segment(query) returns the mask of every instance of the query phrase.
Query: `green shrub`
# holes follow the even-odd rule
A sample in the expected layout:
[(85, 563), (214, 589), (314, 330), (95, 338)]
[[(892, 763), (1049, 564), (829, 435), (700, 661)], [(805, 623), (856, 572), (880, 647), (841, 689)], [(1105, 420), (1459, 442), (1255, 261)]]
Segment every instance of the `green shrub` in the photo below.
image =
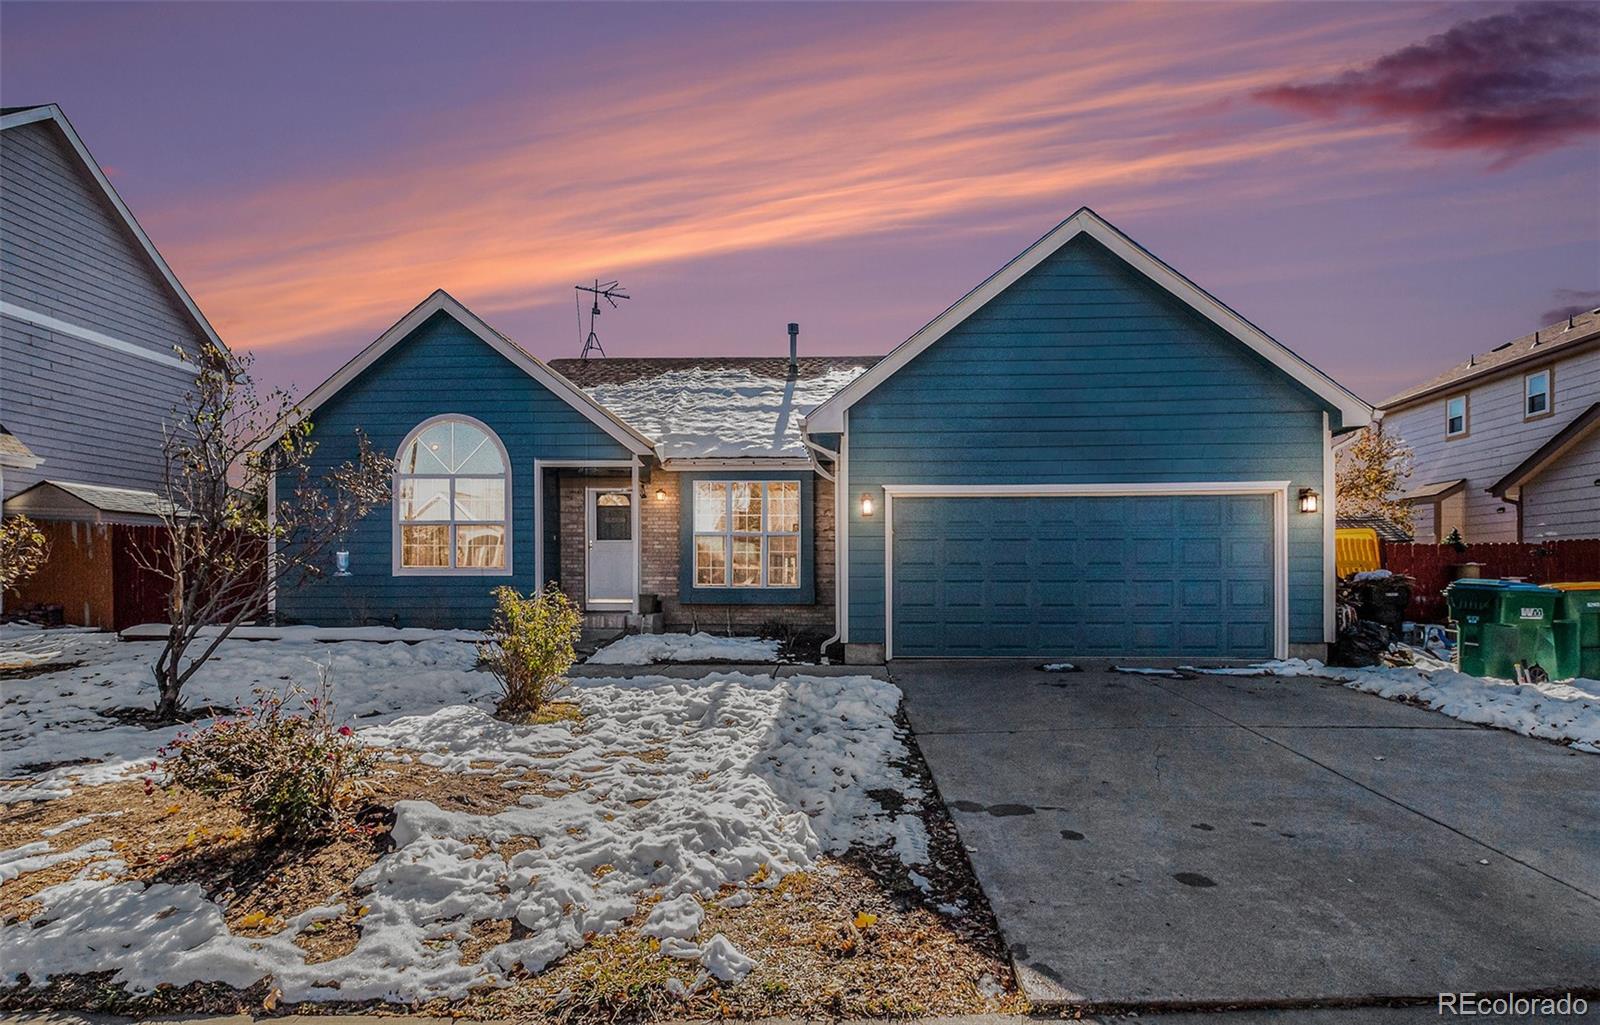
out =
[(494, 590), (497, 606), (486, 640), (478, 646), (479, 656), (502, 685), (503, 695), (498, 707), (501, 714), (514, 719), (536, 716), (550, 699), (568, 684), (564, 676), (576, 660), (574, 645), (581, 631), (582, 613), (554, 583), (544, 590), (526, 596), (505, 585)]
[[(180, 735), (162, 750), (165, 786), (175, 785), (237, 806), (251, 826), (283, 839), (308, 839), (332, 833), (344, 819), (353, 803), (369, 791), (364, 779), (375, 766), (377, 754), (357, 741), (350, 726), (336, 723), (326, 671), (314, 693), (292, 684), (281, 692), (256, 689), (257, 703), (238, 718), (219, 720), (195, 732)], [(299, 698), (299, 711), (289, 708)]]

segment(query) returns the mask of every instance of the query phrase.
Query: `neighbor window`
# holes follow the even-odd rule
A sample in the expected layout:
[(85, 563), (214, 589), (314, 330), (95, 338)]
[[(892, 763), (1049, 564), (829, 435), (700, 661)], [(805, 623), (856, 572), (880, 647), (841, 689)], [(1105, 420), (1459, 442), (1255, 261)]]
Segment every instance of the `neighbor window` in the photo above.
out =
[(793, 588), (800, 587), (800, 483), (796, 481), (697, 481), (694, 486), (693, 523), (694, 563), (694, 587)]
[(1551, 373), (1550, 369), (1546, 369), (1525, 375), (1525, 418), (1533, 418), (1547, 415), (1552, 412)]
[(1459, 395), (1447, 399), (1446, 408), (1446, 415), (1447, 419), (1446, 428), (1447, 437), (1453, 437), (1463, 435), (1467, 432), (1467, 399), (1465, 395)]
[(509, 497), (507, 462), (501, 442), (485, 426), (463, 418), (445, 417), (423, 423), (402, 445), (395, 474), (396, 542), (395, 566), (397, 570), (428, 573), (495, 573), (508, 571)]

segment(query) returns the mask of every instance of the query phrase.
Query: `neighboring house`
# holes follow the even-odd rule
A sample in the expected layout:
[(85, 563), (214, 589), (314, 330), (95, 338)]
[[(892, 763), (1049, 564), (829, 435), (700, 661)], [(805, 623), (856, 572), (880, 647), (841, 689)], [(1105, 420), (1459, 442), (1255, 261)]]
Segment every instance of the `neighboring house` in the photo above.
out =
[[(6, 513), (14, 510), (11, 499), (47, 480), (66, 489), (88, 486), (135, 493), (124, 505), (148, 509), (161, 483), (163, 428), (194, 378), (193, 368), (206, 342), (221, 347), (219, 339), (57, 106), (0, 109), (0, 423), (27, 457), (1, 455), (0, 500)], [(107, 511), (60, 516), (35, 510), (52, 542), (52, 560), (32, 581), (22, 603), (61, 604), (68, 622), (104, 626), (95, 595), (107, 587), (106, 564), (74, 546), (104, 543)], [(117, 510), (109, 513), (121, 525), (154, 524), (154, 516)]]
[(1385, 428), (1405, 441), (1412, 451), (1415, 464), (1406, 498), (1414, 505), (1414, 529), (1418, 542), (1440, 542), (1455, 528), (1468, 543), (1528, 541), (1600, 537), (1600, 327), (1600, 310), (1581, 314), (1501, 346), (1383, 402), (1378, 407)]
[(1086, 210), (1076, 213), (882, 360), (802, 357), (753, 359), (538, 361), (441, 291), (409, 313), (305, 400), (323, 468), (353, 457), (357, 429), (400, 460), (392, 506), (367, 518), (346, 541), (348, 570), (278, 594), (276, 611), (288, 621), (480, 627), (489, 618), (492, 586), (558, 582), (598, 620), (660, 609), (667, 626), (749, 630), (766, 621), (833, 632), (853, 661), (922, 655), (1158, 655), (1259, 657), (1321, 653), (1333, 632), (1332, 436), (1367, 424), (1371, 408)]

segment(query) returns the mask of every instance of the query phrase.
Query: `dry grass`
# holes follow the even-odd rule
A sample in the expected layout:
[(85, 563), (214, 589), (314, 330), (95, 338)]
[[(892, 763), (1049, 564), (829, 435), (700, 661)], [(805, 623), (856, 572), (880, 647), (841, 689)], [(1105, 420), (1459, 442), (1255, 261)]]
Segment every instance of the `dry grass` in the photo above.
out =
[[(747, 891), (754, 899), (738, 908), (707, 900), (703, 938), (721, 932), (758, 963), (738, 986), (705, 985), (683, 998), (668, 985), (692, 986), (699, 964), (666, 958), (637, 931), (655, 901), (647, 899), (626, 926), (553, 963), (541, 976), (514, 975), (508, 988), (478, 990), (456, 1003), (436, 1001), (416, 1008), (329, 1003), (280, 1008), (269, 985), (240, 990), (214, 984), (194, 985), (135, 998), (109, 983), (109, 973), (56, 978), (46, 988), (0, 991), (0, 1011), (65, 1008), (137, 1015), (293, 1010), (308, 1013), (411, 1010), (455, 1017), (541, 1020), (572, 1025), (713, 1017), (902, 1017), (1024, 1011), (997, 930), (948, 816), (937, 806), (925, 815), (935, 864), (926, 870), (935, 892), (926, 896), (912, 885), (904, 867), (887, 852), (859, 851), (845, 858), (824, 858), (812, 869), (773, 882), (760, 872), (748, 890), (726, 887), (720, 897)], [(353, 880), (389, 849), (394, 802), (415, 798), (482, 815), (500, 811), (529, 790), (502, 785), (512, 777), (538, 786), (538, 776), (449, 775), (416, 763), (384, 766), (374, 780), (374, 792), (350, 829), (329, 843), (292, 849), (255, 842), (233, 811), (211, 800), (177, 791), (148, 794), (136, 782), (81, 788), (65, 799), (11, 808), (0, 821), (0, 850), (39, 840), (42, 829), (85, 815), (123, 812), (49, 838), (59, 851), (101, 836), (112, 840), (131, 880), (196, 883), (226, 908), (228, 927), (241, 934), (268, 934), (281, 928), (284, 920), (312, 907), (344, 903), (345, 914), (311, 927), (296, 940), (314, 964), (335, 959), (356, 946), (364, 910)], [(80, 871), (80, 862), (28, 874), (8, 883), (0, 897), (0, 921), (16, 922), (38, 911), (31, 895)], [(476, 922), (462, 950), (462, 963), (473, 963), (489, 948), (527, 934), (513, 919)], [(530, 836), (502, 842), (496, 849), (504, 857), (537, 844)], [(934, 790), (919, 757), (903, 768)], [(618, 752), (614, 757), (653, 760), (665, 752)], [(962, 906), (959, 916), (934, 911), (939, 904)], [(985, 994), (997, 985), (1005, 990), (997, 1000)], [(899, 794), (879, 797), (892, 807)]]

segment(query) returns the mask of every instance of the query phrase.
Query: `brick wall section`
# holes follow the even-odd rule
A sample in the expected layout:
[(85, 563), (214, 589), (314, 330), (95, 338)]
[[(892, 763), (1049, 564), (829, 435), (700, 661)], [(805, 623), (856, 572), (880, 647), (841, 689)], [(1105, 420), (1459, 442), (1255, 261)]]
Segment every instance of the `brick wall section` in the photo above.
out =
[[(683, 605), (677, 601), (680, 565), (680, 476), (656, 469), (643, 487), (644, 499), (640, 510), (641, 530), (641, 592), (660, 596), (667, 628), (675, 630), (699, 629), (718, 633), (747, 632), (774, 620), (796, 629), (831, 634), (834, 629), (835, 559), (834, 484), (818, 476), (813, 491), (815, 504), (811, 542), (817, 601), (811, 605)], [(627, 486), (627, 477), (616, 481), (601, 478), (569, 476), (561, 479), (561, 578), (568, 593), (580, 601), (583, 593), (586, 486)]]

